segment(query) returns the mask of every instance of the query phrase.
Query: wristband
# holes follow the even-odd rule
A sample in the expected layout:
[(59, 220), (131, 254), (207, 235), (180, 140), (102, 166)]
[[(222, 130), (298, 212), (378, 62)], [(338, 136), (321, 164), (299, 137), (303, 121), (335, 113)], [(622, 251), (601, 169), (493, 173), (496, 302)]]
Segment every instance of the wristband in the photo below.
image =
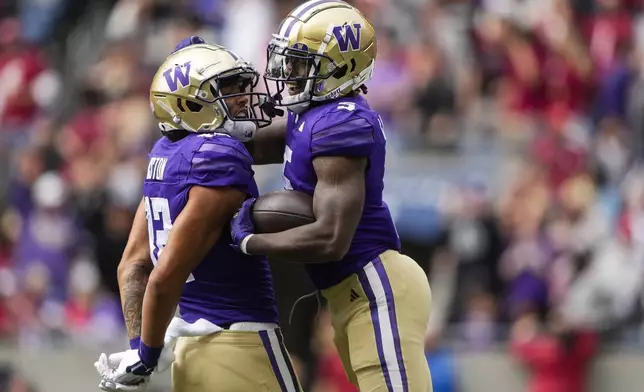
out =
[(130, 348), (133, 350), (138, 349), (140, 346), (141, 340), (140, 336), (134, 338), (129, 341)]
[(148, 346), (141, 340), (138, 352), (141, 360), (145, 366), (149, 368), (153, 368), (157, 366), (163, 347), (164, 346), (152, 348)]

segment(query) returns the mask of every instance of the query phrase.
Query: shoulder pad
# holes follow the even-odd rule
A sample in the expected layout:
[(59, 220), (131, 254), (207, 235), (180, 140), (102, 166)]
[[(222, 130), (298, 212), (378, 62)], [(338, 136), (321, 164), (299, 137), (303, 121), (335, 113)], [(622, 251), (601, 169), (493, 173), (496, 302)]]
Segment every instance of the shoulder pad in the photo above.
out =
[(311, 150), (313, 156), (331, 155), (342, 156), (370, 156), (377, 142), (374, 133), (374, 127), (369, 121), (358, 114), (355, 110), (355, 105), (351, 102), (340, 102), (334, 107), (324, 113), (316, 122), (313, 126), (311, 132)]
[(243, 144), (235, 139), (224, 135), (213, 135), (213, 137), (205, 137), (205, 139), (194, 153), (191, 159), (190, 181), (195, 185), (211, 187), (220, 187), (231, 186), (239, 188), (246, 192), (249, 184), (253, 182), (252, 158)]

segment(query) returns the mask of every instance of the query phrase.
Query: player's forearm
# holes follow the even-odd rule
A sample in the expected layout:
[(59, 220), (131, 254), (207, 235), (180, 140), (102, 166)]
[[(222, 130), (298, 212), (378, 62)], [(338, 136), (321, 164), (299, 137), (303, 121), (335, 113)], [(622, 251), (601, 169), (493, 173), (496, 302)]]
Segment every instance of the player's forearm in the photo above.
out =
[(313, 198), (313, 211), (316, 219), (313, 223), (277, 233), (252, 235), (245, 245), (245, 250), (251, 254), (261, 254), (280, 259), (305, 263), (337, 262), (341, 260), (348, 252), (362, 214), (365, 197), (364, 172), (368, 161), (362, 158), (326, 157), (317, 157), (313, 163), (318, 179)]
[(258, 130), (256, 136), (249, 142), (246, 145), (253, 158), (254, 164), (260, 165), (265, 164), (271, 164), (282, 163), (285, 145), (286, 125), (286, 120), (276, 120), (269, 126)]
[[(202, 225), (207, 224), (202, 217), (198, 217), (193, 220), (188, 215), (193, 216), (204, 209), (191, 208), (188, 214), (180, 216), (176, 221), (167, 244), (158, 261), (157, 265), (150, 276), (143, 302), (143, 312), (141, 342), (150, 347), (157, 348), (163, 346), (165, 333), (180, 300), (184, 286), (190, 275), (216, 242), (220, 235), (223, 224), (216, 229), (207, 230)], [(194, 196), (194, 200), (198, 200), (198, 192), (193, 189), (189, 195)], [(230, 214), (226, 212), (225, 216), (229, 218)], [(217, 220), (224, 221), (224, 217)]]
[(119, 265), (118, 272), (118, 280), (123, 313), (125, 321), (128, 337), (131, 340), (140, 337), (141, 333), (142, 308), (144, 295), (151, 271), (150, 262), (123, 262)]
[[(260, 254), (283, 260), (304, 263), (318, 263), (339, 261), (349, 251), (345, 241), (339, 241), (333, 231), (326, 229), (321, 222), (313, 223), (282, 232), (266, 234), (255, 234), (248, 241), (246, 249), (249, 254)], [(304, 260), (302, 255), (306, 255)]]
[(156, 278), (153, 273), (149, 281), (143, 301), (143, 317), (141, 339), (148, 347), (161, 347), (164, 343), (164, 339), (167, 328), (175, 312), (176, 307), (179, 302), (185, 280), (173, 282)]

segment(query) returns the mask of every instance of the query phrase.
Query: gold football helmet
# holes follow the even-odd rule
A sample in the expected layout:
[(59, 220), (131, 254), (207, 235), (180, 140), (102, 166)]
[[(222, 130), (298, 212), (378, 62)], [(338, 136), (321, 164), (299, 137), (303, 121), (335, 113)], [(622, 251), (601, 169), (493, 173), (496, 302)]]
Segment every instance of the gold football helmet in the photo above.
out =
[[(258, 107), (268, 95), (254, 91), (259, 79), (259, 75), (250, 63), (244, 61), (237, 55), (221, 46), (209, 44), (195, 44), (172, 53), (159, 68), (153, 79), (150, 91), (150, 102), (152, 110), (161, 130), (165, 132), (178, 129), (194, 132), (218, 132), (227, 133), (243, 142), (252, 138), (256, 129), (270, 124), (271, 120)], [(235, 113), (231, 113), (231, 102), (235, 103)]]
[(311, 0), (296, 8), (281, 22), (278, 33), (274, 34), (267, 51), (267, 65), (264, 77), (269, 91), (271, 91), (270, 80), (277, 84), (277, 92), (272, 94), (274, 99), (279, 106), (285, 106), (297, 113), (307, 108), (311, 102), (320, 102), (341, 97), (361, 88), (372, 76), (377, 51), (375, 32), (374, 28), (364, 15), (354, 7), (342, 1), (324, 0)]

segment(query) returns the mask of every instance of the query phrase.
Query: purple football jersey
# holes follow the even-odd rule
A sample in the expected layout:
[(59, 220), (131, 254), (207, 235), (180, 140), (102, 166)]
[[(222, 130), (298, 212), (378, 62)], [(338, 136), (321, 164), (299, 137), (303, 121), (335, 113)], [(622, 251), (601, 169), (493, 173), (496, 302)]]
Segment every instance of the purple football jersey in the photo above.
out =
[[(195, 185), (207, 187), (234, 187), (246, 193), (250, 197), (257, 197), (258, 189), (253, 177), (252, 158), (242, 143), (224, 134), (190, 134), (184, 138), (174, 142), (164, 137), (157, 142), (149, 155), (149, 161), (144, 190), (152, 259), (155, 264), (167, 241), (169, 232), (175, 220), (187, 203), (189, 189)], [(232, 242), (229, 228), (224, 228), (218, 241), (192, 273), (185, 285), (179, 305), (180, 314), (188, 323), (203, 318), (220, 325), (244, 321), (278, 323), (278, 316), (268, 261), (265, 257), (241, 255), (230, 246)]]
[(369, 108), (368, 104), (364, 98), (359, 96), (343, 98), (313, 107), (299, 115), (289, 112), (284, 163), (284, 174), (285, 188), (313, 194), (317, 181), (312, 162), (317, 156), (334, 156), (367, 157), (369, 162), (366, 174), (366, 193), (363, 213), (348, 253), (340, 262), (317, 264), (307, 264), (308, 273), (318, 289), (323, 289), (336, 284), (362, 268), (381, 253), (389, 249), (400, 250), (400, 242), (388, 206), (383, 200), (385, 161), (385, 148), (386, 142), (382, 122), (378, 114)]

